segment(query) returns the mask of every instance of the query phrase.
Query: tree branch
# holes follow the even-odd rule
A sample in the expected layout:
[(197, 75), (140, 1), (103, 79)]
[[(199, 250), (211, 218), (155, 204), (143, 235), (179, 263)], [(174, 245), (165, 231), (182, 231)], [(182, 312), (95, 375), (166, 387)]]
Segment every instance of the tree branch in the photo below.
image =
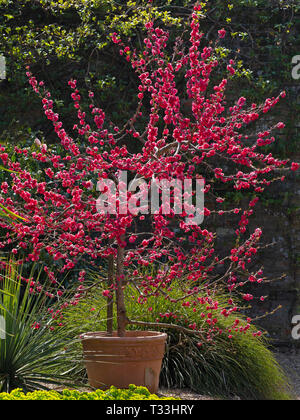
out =
[(144, 322), (140, 321), (128, 320), (128, 325), (132, 325), (150, 327), (156, 328), (173, 329), (183, 333), (188, 334), (199, 335), (202, 339), (203, 337), (202, 333), (199, 332), (201, 331), (197, 331), (183, 327), (179, 325), (164, 323), (160, 323)]

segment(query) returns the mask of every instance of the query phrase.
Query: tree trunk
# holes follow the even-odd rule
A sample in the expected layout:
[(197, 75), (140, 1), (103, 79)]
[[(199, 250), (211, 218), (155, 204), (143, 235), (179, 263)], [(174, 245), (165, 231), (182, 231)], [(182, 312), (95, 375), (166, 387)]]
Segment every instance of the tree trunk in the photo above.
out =
[[(114, 313), (113, 308), (113, 296), (107, 298), (107, 332), (109, 336), (113, 336), (113, 317)], [(109, 259), (108, 268), (108, 285), (109, 289), (113, 284), (114, 282), (114, 257), (110, 255)]]
[(123, 286), (125, 282), (124, 281), (124, 258), (125, 250), (119, 246), (117, 253), (117, 278), (116, 293), (117, 313), (118, 335), (120, 337), (124, 337), (126, 333), (126, 327), (128, 323), (126, 311)]

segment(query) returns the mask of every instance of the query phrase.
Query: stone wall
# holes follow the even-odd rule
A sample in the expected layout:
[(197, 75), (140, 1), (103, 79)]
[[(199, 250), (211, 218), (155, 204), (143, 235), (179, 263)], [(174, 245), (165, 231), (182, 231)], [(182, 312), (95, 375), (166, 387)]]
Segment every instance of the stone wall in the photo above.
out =
[[(250, 218), (249, 228), (251, 233), (259, 226), (263, 231), (263, 242), (270, 245), (259, 253), (252, 270), (264, 266), (264, 275), (270, 279), (270, 283), (250, 289), (255, 296), (268, 296), (264, 303), (256, 301), (250, 314), (253, 318), (262, 317), (267, 313), (272, 313), (276, 308), (281, 307), (273, 314), (257, 321), (258, 325), (266, 329), (277, 345), (283, 345), (300, 346), (300, 341), (292, 340), (292, 318), (296, 315), (300, 315), (300, 178), (299, 171), (288, 175), (284, 183), (276, 183), (266, 192), (264, 197), (256, 207), (255, 215)], [(279, 140), (288, 142), (291, 138), (300, 140), (300, 115), (293, 113), (293, 105), (287, 110), (283, 107), (268, 121), (259, 129), (266, 129), (279, 121), (294, 120), (294, 126), (289, 131), (289, 138), (285, 137)], [(217, 229), (218, 239), (218, 246), (220, 250), (225, 247), (227, 248), (233, 245), (234, 232), (229, 219), (222, 226)], [(294, 152), (289, 150), (290, 159), (300, 162), (299, 147)], [(300, 81), (298, 86), (293, 87), (292, 92), (300, 97)], [(278, 280), (284, 275), (284, 279)]]
[[(281, 197), (286, 196), (281, 208), (271, 204), (267, 207), (262, 205), (258, 208), (256, 217), (251, 222), (252, 226), (258, 225), (262, 227), (264, 232), (263, 241), (273, 245), (265, 249), (260, 255), (258, 263), (263, 263), (265, 270), (265, 275), (272, 281), (259, 289), (260, 294), (268, 296), (265, 302), (254, 305), (253, 315), (261, 316), (266, 312), (270, 313), (280, 306), (283, 306), (276, 313), (266, 318), (259, 321), (260, 325), (268, 330), (272, 338), (274, 338), (278, 344), (290, 342), (294, 344), (291, 335), (292, 323), (292, 319), (294, 315), (300, 314), (300, 222), (299, 214), (300, 204), (300, 183), (295, 176), (290, 178), (286, 184), (281, 186), (282, 192)], [(280, 280), (274, 280), (281, 278), (285, 273), (286, 277)], [(276, 189), (273, 194), (276, 195)]]

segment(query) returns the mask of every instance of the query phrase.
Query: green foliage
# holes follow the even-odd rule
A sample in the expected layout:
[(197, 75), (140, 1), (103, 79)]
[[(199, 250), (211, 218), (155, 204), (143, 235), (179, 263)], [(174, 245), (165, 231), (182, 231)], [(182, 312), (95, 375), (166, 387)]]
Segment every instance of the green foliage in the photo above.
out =
[[(49, 59), (52, 55), (60, 58), (81, 59), (83, 52), (90, 48), (100, 49), (105, 47), (109, 41), (109, 33), (116, 31), (127, 36), (136, 35), (137, 29), (141, 29), (149, 19), (157, 19), (168, 25), (180, 25), (180, 19), (173, 17), (170, 12), (159, 7), (155, 7), (150, 10), (147, 1), (127, 1), (122, 4), (112, 0), (101, 1), (97, 0), (87, 0), (61, 1), (38, 0), (34, 2), (26, 0), (22, 0), (16, 3), (9, 0), (0, 2), (0, 9), (3, 13), (2, 17), (1, 34), (3, 38), (9, 36), (3, 43), (4, 47), (10, 47), (10, 54), (19, 60), (21, 58), (29, 60)], [(161, 7), (165, 4), (171, 2), (162, 2)]]
[[(49, 0), (21, 1), (1, 0), (0, 5), (0, 52), (7, 57), (8, 80), (0, 82), (0, 111), (3, 116), (0, 122), (0, 131), (8, 130), (8, 141), (17, 141), (16, 132), (23, 131), (25, 137), (28, 126), (35, 132), (42, 129), (50, 141), (55, 139), (49, 136), (49, 126), (45, 123), (37, 100), (32, 98), (29, 94), (24, 74), (26, 65), (31, 65), (35, 73), (51, 87), (53, 95), (61, 100), (56, 104), (65, 122), (70, 120), (70, 107), (62, 106), (70, 92), (65, 92), (66, 81), (71, 77), (76, 78), (89, 89), (95, 90), (97, 103), (112, 116), (115, 124), (128, 119), (135, 106), (136, 81), (110, 41), (110, 34), (117, 31), (123, 38), (129, 38), (133, 47), (140, 48), (144, 32), (144, 22), (154, 18), (158, 24), (171, 29), (172, 38), (183, 34), (194, 1), (164, 0), (154, 3), (151, 9), (147, 0), (118, 2), (114, 0), (87, 0), (55, 1)], [(300, 20), (299, 15), (299, 6), (295, 1), (286, 2), (279, 0), (234, 0), (227, 2), (220, 0), (208, 0), (201, 3), (203, 7), (201, 24), (203, 32), (207, 34), (207, 42), (215, 40), (218, 29), (224, 27), (229, 35), (219, 44), (217, 53), (221, 61), (225, 61), (228, 57), (236, 59), (238, 66), (238, 82), (232, 81), (231, 92), (237, 92), (253, 101), (259, 102), (291, 85), (291, 58), (298, 53)], [(295, 127), (296, 103), (292, 89), (288, 89), (288, 97), (284, 104), (288, 126)], [(295, 149), (282, 140), (275, 151), (280, 155), (289, 155)], [(299, 138), (294, 131), (287, 128), (286, 134), (297, 146)]]
[[(31, 126), (35, 131), (41, 128), (49, 130), (43, 121), (38, 101), (29, 98), (25, 70), (26, 65), (32, 66), (34, 70), (51, 88), (53, 95), (66, 103), (65, 88), (67, 81), (72, 77), (77, 78), (83, 84), (95, 90), (99, 103), (107, 105), (117, 119), (127, 117), (132, 107), (127, 103), (132, 101), (132, 92), (135, 92), (135, 79), (128, 85), (129, 75), (124, 69), (118, 52), (111, 42), (110, 33), (117, 32), (126, 38), (131, 37), (133, 44), (137, 45), (141, 42), (145, 22), (152, 18), (164, 25), (178, 27), (181, 23), (180, 17), (175, 17), (163, 6), (170, 4), (170, 1), (163, 1), (160, 6), (149, 9), (147, 0), (119, 2), (112, 0), (101, 1), (97, 0), (54, 1), (46, 0), (29, 1), (23, 0), (16, 2), (5, 0), (0, 2), (0, 52), (7, 57), (7, 80), (0, 83), (0, 111), (4, 116), (0, 123), (0, 130), (9, 129), (12, 138), (16, 127), (26, 130)], [(70, 110), (60, 106), (59, 110), (67, 121)], [(117, 98), (117, 103), (112, 99)]]
[[(26, 392), (41, 389), (47, 389), (48, 384), (64, 384), (74, 386), (72, 375), (76, 366), (76, 360), (70, 346), (76, 342), (75, 334), (70, 330), (67, 338), (62, 328), (57, 328), (55, 332), (51, 331), (52, 327), (57, 322), (47, 310), (49, 305), (48, 299), (43, 292), (39, 294), (33, 292), (34, 287), (30, 280), (27, 285), (23, 286), (22, 271), (13, 260), (1, 263), (6, 265), (1, 269), (0, 298), (0, 314), (5, 323), (5, 339), (0, 339), (0, 391), (9, 392), (16, 388), (23, 388)], [(30, 278), (33, 277), (34, 268), (33, 266)], [(39, 281), (39, 275), (36, 275), (35, 281)], [(54, 304), (53, 311), (57, 309)]]
[(81, 392), (74, 390), (64, 390), (63, 392), (49, 391), (37, 391), (25, 394), (21, 389), (16, 389), (9, 394), (5, 393), (0, 393), (0, 400), (177, 400), (174, 398), (161, 398), (149, 392), (145, 387), (137, 387), (133, 385), (130, 385), (128, 390), (123, 390), (112, 387), (109, 390), (105, 391), (98, 390), (94, 392)]
[[(236, 395), (244, 399), (273, 400), (291, 399), (288, 380), (269, 349), (267, 340), (264, 336), (260, 337), (253, 337), (255, 330), (253, 326), (246, 334), (233, 331), (229, 341), (227, 328), (234, 324), (235, 320), (239, 318), (240, 326), (248, 324), (242, 313), (238, 316), (232, 314), (228, 318), (220, 317), (217, 326), (225, 332), (213, 338), (211, 342), (202, 340), (197, 334), (193, 333), (178, 332), (171, 328), (165, 329), (168, 334), (168, 341), (167, 350), (164, 358), (160, 381), (161, 385), (170, 388), (189, 388), (202, 394), (215, 396), (228, 397)], [(126, 298), (128, 318), (145, 322), (156, 322), (158, 314), (172, 313), (173, 317), (161, 319), (165, 323), (171, 323), (184, 327), (195, 322), (199, 323), (200, 314), (193, 311), (193, 307), (182, 307), (181, 302), (171, 302), (162, 296), (148, 298), (146, 303), (142, 304), (137, 302), (138, 294), (135, 290), (129, 289)], [(77, 328), (79, 333), (94, 331), (104, 331), (106, 326), (105, 300), (102, 296), (101, 290), (93, 291), (75, 308), (69, 308), (65, 314), (66, 328)], [(175, 284), (170, 294), (173, 300), (180, 298), (180, 292)], [(209, 328), (205, 316), (202, 327), (207, 333)], [(219, 302), (223, 304), (229, 298), (225, 296), (218, 296)], [(207, 316), (208, 310), (205, 305), (202, 312)], [(145, 326), (140, 329), (150, 329)], [(131, 325), (130, 328), (137, 329)]]

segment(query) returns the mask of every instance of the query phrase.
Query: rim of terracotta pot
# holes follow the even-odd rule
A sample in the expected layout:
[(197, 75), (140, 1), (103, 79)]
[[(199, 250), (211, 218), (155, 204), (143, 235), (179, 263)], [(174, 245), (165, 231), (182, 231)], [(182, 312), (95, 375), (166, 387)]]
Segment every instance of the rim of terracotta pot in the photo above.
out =
[(100, 339), (104, 341), (122, 341), (120, 340), (129, 341), (134, 341), (138, 340), (149, 341), (156, 339), (162, 340), (168, 338), (166, 333), (151, 331), (126, 331), (125, 337), (119, 337), (117, 332), (114, 331), (112, 336), (105, 332), (95, 332), (85, 333), (80, 336), (82, 340), (91, 340), (96, 339), (94, 340)]

